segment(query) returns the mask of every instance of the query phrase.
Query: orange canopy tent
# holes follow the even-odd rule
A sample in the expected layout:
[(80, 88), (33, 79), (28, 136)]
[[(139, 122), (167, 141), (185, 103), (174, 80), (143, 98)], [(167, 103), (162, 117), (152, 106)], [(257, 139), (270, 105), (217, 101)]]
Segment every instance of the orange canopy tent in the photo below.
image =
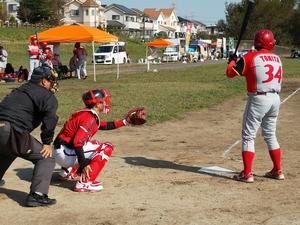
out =
[[(95, 61), (94, 57), (95, 47), (95, 42), (117, 42), (119, 38), (115, 36), (103, 31), (96, 28), (79, 24), (72, 24), (70, 25), (64, 25), (53, 28), (51, 28), (45, 31), (38, 33), (38, 37), (39, 41), (46, 42), (82, 42), (92, 42), (93, 50), (94, 77), (94, 81), (96, 81), (95, 70)], [(118, 68), (118, 74), (119, 72), (119, 66)], [(116, 75), (119, 76), (119, 74)]]
[(147, 43), (146, 53), (147, 65), (147, 72), (149, 72), (150, 68), (150, 63), (148, 59), (148, 47), (152, 48), (159, 47), (168, 47), (173, 45), (173, 43), (165, 40), (161, 38), (160, 38), (158, 39), (157, 39), (153, 41)]
[(157, 39), (153, 41), (147, 43), (147, 46), (150, 47), (168, 47), (173, 45), (174, 44), (170, 42), (160, 38), (158, 39)]
[(52, 42), (117, 42), (119, 38), (115, 36), (103, 31), (96, 28), (79, 24), (72, 24), (70, 25), (64, 25), (49, 29), (38, 34), (39, 41)]

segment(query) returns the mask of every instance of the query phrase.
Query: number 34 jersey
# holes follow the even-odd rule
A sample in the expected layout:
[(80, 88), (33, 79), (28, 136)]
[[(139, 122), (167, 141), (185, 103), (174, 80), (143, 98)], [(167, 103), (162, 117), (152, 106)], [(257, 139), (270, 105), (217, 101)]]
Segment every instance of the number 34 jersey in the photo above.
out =
[(236, 75), (245, 76), (247, 81), (247, 88), (248, 92), (254, 93), (259, 92), (280, 92), (281, 88), (283, 70), (282, 69), (282, 63), (280, 57), (268, 50), (263, 49), (255, 52), (251, 52), (247, 54), (237, 62), (235, 66), (232, 68)]

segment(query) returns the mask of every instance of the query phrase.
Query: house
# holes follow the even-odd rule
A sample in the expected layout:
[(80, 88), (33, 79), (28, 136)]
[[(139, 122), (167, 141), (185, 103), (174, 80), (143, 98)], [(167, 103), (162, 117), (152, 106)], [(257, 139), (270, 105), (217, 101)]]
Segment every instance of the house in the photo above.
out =
[(175, 33), (178, 29), (178, 19), (176, 15), (176, 13), (174, 9), (162, 9), (158, 10), (154, 8), (146, 8), (145, 10), (144, 8), (144, 12), (153, 22), (153, 30), (155, 34), (162, 33), (166, 33), (169, 38), (175, 37)]
[(202, 32), (208, 32), (205, 24), (197, 20), (191, 20), (191, 21), (194, 25), (197, 32), (197, 33)]
[(140, 24), (141, 36), (143, 40), (148, 40), (154, 35), (153, 24), (153, 20), (146, 14), (142, 11), (138, 9), (134, 8), (131, 9), (137, 14), (137, 20)]
[(218, 28), (217, 30), (217, 25), (215, 24), (211, 24), (206, 26), (207, 32), (209, 35), (214, 35), (219, 33)]
[(20, 0), (7, 0), (5, 1), (4, 2), (5, 7), (7, 14), (10, 16), (8, 17), (12, 16), (16, 18), (17, 20), (17, 15), (18, 9), (20, 5)]
[(69, 0), (63, 7), (63, 23), (68, 24), (76, 23), (97, 27), (99, 26), (103, 28), (106, 27), (106, 20), (104, 14), (104, 9), (101, 5), (101, 2), (98, 0)]
[(118, 22), (124, 25), (125, 25), (124, 30), (128, 32), (129, 35), (135, 35), (140, 33), (141, 32), (141, 28), (137, 13), (131, 9), (128, 8), (122, 5), (116, 4), (112, 4), (110, 5), (105, 7), (105, 9), (104, 13), (106, 18), (109, 23), (112, 23), (109, 21), (113, 21)]

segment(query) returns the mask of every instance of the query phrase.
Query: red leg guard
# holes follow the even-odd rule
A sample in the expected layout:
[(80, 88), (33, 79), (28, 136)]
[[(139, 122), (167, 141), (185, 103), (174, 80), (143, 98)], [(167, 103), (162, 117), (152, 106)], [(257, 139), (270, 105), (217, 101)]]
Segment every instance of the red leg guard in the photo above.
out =
[[(92, 171), (90, 174), (90, 178), (89, 181), (95, 181), (97, 177), (102, 170), (109, 158), (112, 154), (113, 148), (111, 145), (106, 145), (98, 155), (92, 159), (89, 165), (91, 167)], [(106, 144), (105, 142), (104, 144)]]
[(245, 175), (246, 175), (252, 172), (252, 165), (255, 153), (253, 152), (245, 151), (243, 152), (242, 153), (243, 160), (244, 166), (244, 171)]
[(276, 171), (282, 170), (281, 169), (281, 152), (280, 147), (279, 149), (269, 150), (269, 153), (271, 158), (273, 162), (273, 167), (274, 165), (273, 169)]

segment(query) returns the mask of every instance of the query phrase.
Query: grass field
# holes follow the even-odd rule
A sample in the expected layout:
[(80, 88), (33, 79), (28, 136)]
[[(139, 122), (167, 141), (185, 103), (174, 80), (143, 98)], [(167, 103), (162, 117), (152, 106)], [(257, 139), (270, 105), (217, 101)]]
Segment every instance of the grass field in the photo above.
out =
[[(83, 81), (73, 79), (60, 81), (60, 91), (56, 94), (59, 101), (59, 107), (58, 114), (60, 118), (59, 123), (62, 124), (72, 112), (82, 108), (81, 95), (84, 90), (98, 86), (109, 90), (112, 94), (113, 109), (108, 119), (122, 117), (131, 107), (142, 106), (147, 107), (148, 113), (149, 124), (153, 124), (175, 118), (179, 118), (184, 112), (197, 110), (217, 104), (233, 96), (245, 94), (245, 82), (244, 78), (228, 79), (225, 75), (226, 64), (219, 65), (210, 65), (193, 68), (172, 70), (162, 70), (157, 73), (143, 73), (122, 75), (117, 81), (115, 74), (97, 76), (97, 83), (90, 79)], [(284, 77), (300, 77), (300, 69), (299, 60), (291, 59), (283, 59), (284, 67)], [(6, 84), (0, 86), (0, 99), (13, 88), (17, 86), (16, 84)]]

